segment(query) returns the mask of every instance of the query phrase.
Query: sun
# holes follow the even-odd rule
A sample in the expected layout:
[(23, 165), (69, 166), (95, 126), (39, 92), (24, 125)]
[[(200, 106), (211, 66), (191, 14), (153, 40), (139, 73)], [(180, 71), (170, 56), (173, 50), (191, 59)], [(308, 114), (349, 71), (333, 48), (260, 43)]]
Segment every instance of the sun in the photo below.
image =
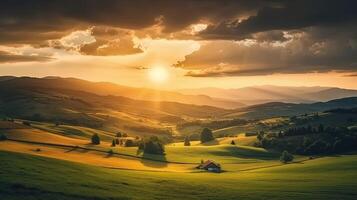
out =
[(154, 81), (152, 82), (160, 83), (166, 81), (168, 78), (169, 74), (166, 68), (160, 66), (156, 66), (154, 67), (149, 69), (148, 75), (149, 75), (150, 80)]

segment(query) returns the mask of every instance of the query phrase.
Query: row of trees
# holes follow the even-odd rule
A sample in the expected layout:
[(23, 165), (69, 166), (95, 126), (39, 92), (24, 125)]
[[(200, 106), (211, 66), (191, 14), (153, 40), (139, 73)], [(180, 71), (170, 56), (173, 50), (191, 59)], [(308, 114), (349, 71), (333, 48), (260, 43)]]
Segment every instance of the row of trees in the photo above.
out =
[(310, 126), (312, 125), (297, 127), (290, 128), (283, 132), (283, 136), (289, 136), (300, 135), (313, 134), (318, 133), (322, 133), (326, 131), (333, 131), (332, 128), (326, 128), (321, 124), (316, 127)]
[[(158, 154), (162, 155), (165, 151), (163, 142), (157, 137), (156, 136), (152, 136), (152, 137), (142, 139), (142, 140), (132, 140), (133, 139), (120, 140), (117, 138), (112, 140), (111, 146), (114, 147), (117, 145), (124, 144), (125, 147), (131, 147), (138, 146), (139, 151), (143, 151), (145, 153), (154, 154)], [(99, 145), (101, 141), (100, 136), (96, 133), (92, 135), (91, 139), (91, 143), (95, 145)]]
[[(354, 131), (346, 128), (340, 127), (330, 127), (324, 128), (323, 126), (319, 126), (313, 133), (301, 135), (299, 131), (292, 135), (287, 135), (275, 134), (260, 132), (257, 137), (258, 141), (255, 146), (257, 146), (269, 149), (286, 150), (299, 154), (309, 155), (324, 154), (329, 154), (346, 152), (353, 151), (357, 150), (357, 133)], [(314, 130), (306, 127), (302, 130)], [(285, 137), (287, 136), (301, 136), (299, 137)]]

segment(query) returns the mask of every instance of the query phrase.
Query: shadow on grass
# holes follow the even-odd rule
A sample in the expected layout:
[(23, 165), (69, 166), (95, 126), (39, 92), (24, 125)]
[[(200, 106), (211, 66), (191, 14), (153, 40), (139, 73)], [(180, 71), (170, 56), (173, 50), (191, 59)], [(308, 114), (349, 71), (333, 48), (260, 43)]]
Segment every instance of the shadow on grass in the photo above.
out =
[(114, 156), (113, 152), (109, 152), (103, 156), (105, 157), (103, 158), (109, 158), (113, 156)]
[(216, 151), (210, 152), (213, 154), (217, 156), (229, 156), (233, 157), (249, 159), (268, 160), (275, 160), (279, 159), (280, 155), (278, 153), (270, 151), (260, 151), (252, 149), (239, 147), (240, 146), (235, 146), (231, 145), (233, 146), (228, 146), (224, 147), (224, 150), (226, 151)]
[(218, 145), (219, 143), (219, 141), (215, 139), (215, 140), (203, 143), (200, 144), (204, 146), (209, 146)]
[(141, 159), (141, 163), (146, 166), (148, 167), (157, 168), (162, 168), (167, 167), (168, 163), (167, 162), (166, 155), (152, 154), (143, 153), (142, 156), (145, 159)]

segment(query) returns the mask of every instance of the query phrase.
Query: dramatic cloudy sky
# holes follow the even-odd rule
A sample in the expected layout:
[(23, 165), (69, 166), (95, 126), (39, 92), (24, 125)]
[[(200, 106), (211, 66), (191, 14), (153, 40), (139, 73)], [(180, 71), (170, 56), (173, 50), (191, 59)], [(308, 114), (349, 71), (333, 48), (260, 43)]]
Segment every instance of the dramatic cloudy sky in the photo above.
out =
[[(277, 85), (334, 86), (350, 88), (357, 88), (357, 1), (351, 0), (187, 0), (116, 0), (1, 0), (0, 5), (0, 75), (33, 76), (54, 76), (75, 77), (98, 81), (108, 81), (140, 87), (160, 87), (168, 89), (198, 87), (221, 87), (232, 88), (252, 85), (273, 84)], [(163, 84), (148, 80), (148, 75), (151, 69), (159, 66), (169, 72), (169, 77)]]

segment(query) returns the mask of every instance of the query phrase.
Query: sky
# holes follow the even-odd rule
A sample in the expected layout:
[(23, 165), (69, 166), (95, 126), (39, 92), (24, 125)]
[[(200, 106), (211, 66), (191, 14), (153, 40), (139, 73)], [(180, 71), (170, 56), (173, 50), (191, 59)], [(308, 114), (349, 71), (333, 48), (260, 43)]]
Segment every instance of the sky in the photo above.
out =
[(157, 0), (153, 1), (143, 0), (75, 0), (1, 0), (0, 5), (0, 75), (29, 76), (41, 77), (50, 76), (73, 77), (94, 81), (107, 81), (129, 86), (171, 89), (209, 87), (234, 88), (261, 85), (307, 86), (328, 86), (357, 89), (357, 2), (353, 0), (263, 0)]

